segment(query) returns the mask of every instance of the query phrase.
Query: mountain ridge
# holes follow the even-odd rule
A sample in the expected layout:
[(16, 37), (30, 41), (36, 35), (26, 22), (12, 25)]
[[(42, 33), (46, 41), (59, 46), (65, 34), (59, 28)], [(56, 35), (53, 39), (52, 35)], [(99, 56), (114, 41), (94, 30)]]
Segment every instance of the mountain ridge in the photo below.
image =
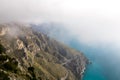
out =
[[(84, 55), (84, 54), (69, 47), (53, 39), (42, 33), (34, 31), (34, 30), (29, 27), (24, 25), (25, 24), (19, 24), (13, 23), (15, 24), (1, 24), (0, 27), (0, 44), (1, 44), (5, 47), (6, 51), (6, 55), (7, 55), (16, 59), (16, 60), (19, 64), (19, 69), (21, 73), (21, 75), (20, 75), (19, 71), (17, 74), (12, 73), (10, 78), (12, 78), (11, 80), (15, 79), (20, 80), (35, 80), (33, 79), (40, 80), (79, 80), (82, 78), (83, 72), (88, 62), (88, 60)], [(9, 76), (11, 72), (7, 72), (8, 74)], [(22, 77), (20, 76), (22, 75), (25, 75)], [(15, 76), (16, 75), (18, 76)]]

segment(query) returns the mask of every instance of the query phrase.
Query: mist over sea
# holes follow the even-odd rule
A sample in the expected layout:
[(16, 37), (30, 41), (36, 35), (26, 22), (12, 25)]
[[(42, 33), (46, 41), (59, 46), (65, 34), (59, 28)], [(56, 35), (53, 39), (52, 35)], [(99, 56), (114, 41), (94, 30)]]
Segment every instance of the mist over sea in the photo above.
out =
[[(88, 65), (83, 77), (83, 80), (120, 80), (120, 67), (119, 69), (120, 65), (120, 62), (119, 49), (115, 48), (116, 47), (112, 44), (98, 44), (90, 46), (79, 41), (74, 37), (71, 37), (67, 38), (67, 37), (63, 39), (62, 36), (58, 36), (60, 35), (59, 32), (56, 32), (55, 35), (57, 36), (52, 36), (55, 38), (62, 42), (63, 42), (71, 47), (83, 52), (88, 59), (93, 63)], [(63, 31), (62, 33), (64, 34)], [(67, 40), (68, 39), (70, 40)]]

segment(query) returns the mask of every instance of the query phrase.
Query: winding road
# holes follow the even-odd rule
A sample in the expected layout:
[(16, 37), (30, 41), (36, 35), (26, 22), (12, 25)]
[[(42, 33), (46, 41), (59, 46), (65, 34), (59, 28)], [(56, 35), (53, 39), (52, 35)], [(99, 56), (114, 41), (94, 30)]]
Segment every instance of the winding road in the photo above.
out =
[[(67, 69), (66, 75), (59, 80), (66, 80), (68, 78), (69, 72)], [(69, 62), (73, 60), (71, 59), (69, 60), (68, 60), (65, 62), (61, 64), (63, 66)]]

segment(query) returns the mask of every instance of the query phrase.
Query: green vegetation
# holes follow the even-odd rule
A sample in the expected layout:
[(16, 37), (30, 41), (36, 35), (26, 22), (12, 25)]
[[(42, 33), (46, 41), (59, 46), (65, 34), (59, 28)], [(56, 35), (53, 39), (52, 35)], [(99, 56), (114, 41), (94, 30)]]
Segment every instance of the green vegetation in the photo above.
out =
[(18, 63), (15, 58), (12, 58), (5, 54), (5, 49), (0, 43), (0, 53), (1, 51), (0, 58), (0, 63), (3, 65), (0, 65), (0, 67), (5, 69), (8, 70), (12, 71), (16, 71), (17, 67), (18, 67)]
[(6, 51), (4, 47), (0, 44), (0, 54), (5, 53), (5, 51)]
[[(26, 79), (31, 80), (37, 80), (34, 70), (34, 67), (28, 67), (28, 72), (27, 70), (26, 74), (18, 74), (17, 72), (21, 70), (18, 68), (18, 60), (17, 62), (16, 58), (12, 58), (6, 54), (5, 53), (5, 49), (0, 43), (0, 80), (10, 80), (9, 77), (9, 73), (12, 74), (10, 73), (15, 74), (21, 76), (21, 75), (26, 77)], [(39, 80), (43, 80), (40, 78), (39, 76)], [(26, 75), (29, 74), (31, 75)]]
[(0, 80), (10, 80), (10, 77), (9, 79), (8, 74), (4, 73), (6, 72), (0, 71)]
[(0, 62), (6, 61), (6, 60), (10, 58), (8, 55), (1, 54), (0, 57)]
[[(7, 73), (8, 71), (15, 72), (16, 73), (17, 72), (18, 62), (18, 60), (17, 62), (15, 58), (12, 58), (6, 54), (5, 53), (5, 49), (0, 43), (0, 71), (1, 69), (0, 74), (0, 80), (10, 80), (8, 76), (9, 76)], [(5, 72), (6, 72), (6, 73), (5, 73)]]
[(34, 70), (34, 67), (28, 67), (28, 71), (31, 75), (33, 77), (29, 79), (31, 80), (37, 80), (36, 77)]
[(18, 62), (17, 61), (13, 62), (11, 61), (6, 62), (4, 65), (3, 65), (6, 70), (15, 71), (16, 71), (16, 70), (18, 66)]

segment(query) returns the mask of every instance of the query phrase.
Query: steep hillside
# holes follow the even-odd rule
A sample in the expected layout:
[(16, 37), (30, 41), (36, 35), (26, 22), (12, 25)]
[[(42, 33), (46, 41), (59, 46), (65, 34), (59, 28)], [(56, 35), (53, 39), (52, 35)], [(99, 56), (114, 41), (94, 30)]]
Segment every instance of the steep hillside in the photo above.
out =
[(49, 23), (35, 24), (30, 24), (31, 28), (36, 31), (39, 32), (40, 32), (50, 37), (51, 38), (58, 39), (56, 40), (67, 44), (67, 42), (68, 44), (70, 40), (71, 42), (71, 38), (75, 39), (75, 35), (71, 33), (67, 27), (66, 26), (59, 23), (55, 23), (49, 22)]
[(80, 52), (73, 49), (53, 39), (52, 39), (45, 35), (41, 33), (35, 31), (30, 28), (30, 26), (27, 26), (23, 24), (18, 24), (15, 23), (11, 24), (1, 24), (0, 27), (0, 63), (2, 63), (0, 66), (0, 79), (5, 80), (6, 80), (6, 76), (8, 80), (15, 80), (13, 79), (20, 80), (80, 80), (82, 77), (82, 75), (86, 66), (86, 65), (88, 62), (87, 58)]

